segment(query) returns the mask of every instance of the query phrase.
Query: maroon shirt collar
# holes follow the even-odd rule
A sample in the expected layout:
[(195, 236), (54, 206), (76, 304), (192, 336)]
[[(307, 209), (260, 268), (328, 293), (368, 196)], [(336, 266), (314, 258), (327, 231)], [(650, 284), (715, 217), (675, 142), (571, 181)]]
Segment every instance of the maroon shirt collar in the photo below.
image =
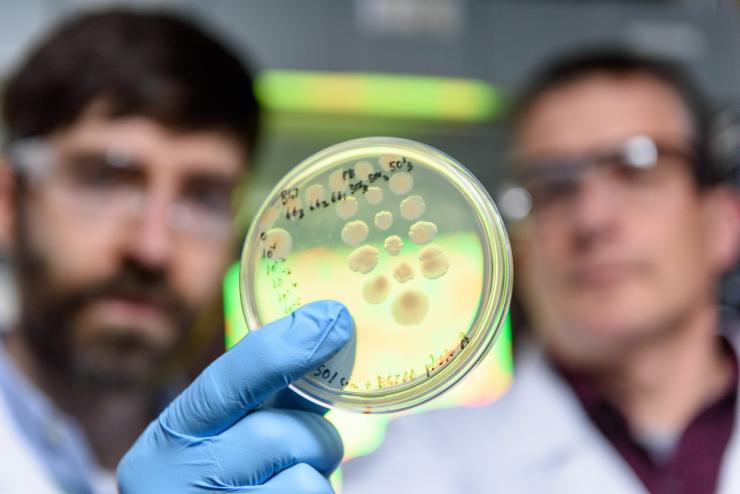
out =
[(552, 361), (553, 367), (574, 392), (590, 420), (630, 466), (650, 493), (668, 494), (679, 493), (710, 493), (716, 490), (723, 455), (734, 428), (738, 385), (738, 358), (731, 344), (723, 336), (720, 343), (731, 361), (733, 370), (731, 386), (715, 401), (699, 412), (679, 437), (671, 453), (660, 463), (656, 462), (631, 434), (629, 426), (623, 414), (601, 393), (587, 377), (567, 370), (556, 362)]

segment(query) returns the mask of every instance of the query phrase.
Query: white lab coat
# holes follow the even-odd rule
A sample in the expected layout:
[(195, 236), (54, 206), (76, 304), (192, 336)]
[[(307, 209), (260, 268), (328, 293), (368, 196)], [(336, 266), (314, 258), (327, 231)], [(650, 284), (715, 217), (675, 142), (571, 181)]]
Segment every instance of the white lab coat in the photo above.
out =
[(0, 393), (0, 449), (3, 453), (0, 463), (0, 494), (60, 494), (43, 466), (38, 460), (17, 429), (8, 410), (4, 399)]
[[(384, 443), (376, 453), (350, 461), (344, 466), (342, 494), (372, 494), (389, 493), (412, 494), (502, 493), (509, 494), (646, 494), (646, 490), (627, 464), (587, 417), (575, 395), (550, 367), (539, 350), (527, 349), (519, 359), (512, 388), (501, 400), (484, 407), (440, 410), (401, 418), (391, 423)], [(740, 494), (740, 439), (737, 426), (740, 422), (738, 415), (735, 430), (725, 453), (719, 481), (718, 494)]]
[[(66, 455), (73, 461), (77, 461), (81, 475), (89, 475), (88, 480), (94, 492), (102, 494), (111, 494), (117, 492), (113, 474), (102, 470), (94, 464), (89, 451), (80, 449), (87, 447), (81, 432), (68, 418), (55, 408), (54, 404), (44, 395), (17, 369), (11, 365), (0, 340), (0, 372), (6, 383), (5, 389), (0, 385), (0, 428), (0, 494), (62, 494), (62, 490), (44, 460), (30, 442), (28, 431), (21, 428), (30, 426), (41, 427), (47, 441), (61, 441)], [(11, 412), (10, 400), (23, 400), (25, 405), (20, 413), (28, 414), (28, 420), (21, 424)], [(10, 392), (7, 383), (11, 381), (16, 384)]]

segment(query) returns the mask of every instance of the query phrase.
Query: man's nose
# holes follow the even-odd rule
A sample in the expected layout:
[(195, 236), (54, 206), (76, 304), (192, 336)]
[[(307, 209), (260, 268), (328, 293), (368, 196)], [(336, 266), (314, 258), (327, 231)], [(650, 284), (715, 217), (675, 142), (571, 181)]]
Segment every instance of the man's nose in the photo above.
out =
[(143, 208), (134, 227), (130, 231), (126, 254), (134, 260), (150, 268), (159, 269), (166, 267), (169, 263), (173, 253), (174, 243), (169, 223), (168, 216), (170, 210), (168, 201), (152, 197)]
[(617, 221), (619, 214), (619, 199), (615, 184), (611, 183), (608, 177), (598, 176), (585, 177), (575, 198), (570, 214), (570, 221), (576, 241), (580, 244), (590, 244), (597, 240), (610, 240), (617, 229)]

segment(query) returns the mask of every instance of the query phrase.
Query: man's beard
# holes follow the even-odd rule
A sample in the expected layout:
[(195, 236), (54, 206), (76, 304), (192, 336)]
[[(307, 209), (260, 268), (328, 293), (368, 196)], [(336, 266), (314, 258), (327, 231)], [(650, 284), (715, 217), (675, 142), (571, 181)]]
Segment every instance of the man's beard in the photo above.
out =
[[(112, 389), (134, 389), (157, 385), (167, 365), (181, 348), (189, 330), (195, 321), (195, 309), (184, 301), (169, 285), (164, 271), (151, 269), (132, 260), (123, 263), (118, 272), (105, 279), (84, 286), (64, 287), (54, 281), (47, 263), (24, 234), (19, 232), (15, 259), (21, 301), (20, 330), (36, 358), (52, 371), (70, 375), (84, 385)], [(142, 301), (158, 307), (169, 322), (170, 334), (156, 334), (122, 324), (100, 324), (83, 326), (80, 322), (81, 314), (98, 302), (112, 298)]]

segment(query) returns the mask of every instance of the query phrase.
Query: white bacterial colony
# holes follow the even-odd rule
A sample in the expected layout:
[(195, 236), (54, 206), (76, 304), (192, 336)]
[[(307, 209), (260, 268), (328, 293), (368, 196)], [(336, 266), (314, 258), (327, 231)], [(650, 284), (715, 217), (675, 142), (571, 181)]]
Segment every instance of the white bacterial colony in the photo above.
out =
[(366, 274), (373, 270), (377, 264), (379, 256), (379, 251), (375, 247), (368, 245), (364, 245), (354, 250), (348, 257), (348, 264), (351, 270), (362, 274)]
[(368, 180), (369, 176), (375, 172), (375, 169), (371, 163), (367, 161), (359, 161), (354, 167), (355, 176), (359, 178), (360, 180), (364, 181)]
[(374, 223), (377, 228), (384, 231), (389, 229), (393, 222), (393, 216), (391, 212), (387, 211), (382, 211), (375, 214)]
[(306, 202), (310, 205), (314, 205), (319, 202), (323, 201), (325, 198), (325, 189), (323, 185), (319, 184), (313, 184), (306, 189), (304, 197)]
[(339, 218), (344, 219), (350, 218), (356, 214), (358, 210), (359, 206), (357, 200), (353, 197), (346, 197), (337, 203), (336, 208), (336, 212)]
[(266, 257), (273, 259), (279, 259), (287, 257), (292, 248), (292, 238), (289, 232), (281, 228), (273, 228), (267, 232), (263, 240), (263, 245), (266, 253)]
[(435, 279), (445, 275), (449, 267), (449, 259), (441, 248), (435, 245), (430, 245), (421, 250), (419, 257), (421, 267), (421, 271), (424, 276), (429, 279)]
[(331, 191), (336, 192), (342, 191), (345, 187), (346, 181), (343, 170), (336, 170), (330, 174), (328, 182), (329, 182), (329, 187)]
[(390, 292), (391, 286), (390, 280), (385, 275), (378, 275), (363, 284), (362, 291), (363, 297), (365, 301), (371, 304), (380, 304), (384, 302)]
[(401, 161), (401, 156), (392, 154), (381, 155), (378, 159), (379, 164), (384, 171), (389, 172), (393, 171), (391, 168), (391, 163), (395, 163)]
[(412, 267), (406, 262), (402, 262), (393, 270), (393, 275), (396, 280), (401, 283), (411, 280), (414, 276), (414, 271)]
[(424, 292), (414, 288), (410, 288), (405, 290), (401, 293), (393, 300), (391, 308), (391, 314), (393, 318), (398, 324), (406, 326), (418, 325), (426, 317), (429, 307), (428, 298)]
[(410, 192), (413, 187), (414, 183), (413, 177), (409, 173), (405, 172), (399, 172), (391, 176), (388, 183), (390, 189), (394, 194), (398, 195), (402, 195)]
[(402, 217), (407, 220), (414, 220), (422, 216), (426, 210), (426, 205), (422, 197), (416, 195), (408, 197), (401, 201), (399, 209)]
[(368, 225), (363, 221), (357, 220), (346, 223), (342, 229), (341, 234), (342, 241), (349, 246), (357, 245), (365, 241), (368, 235), (369, 231)]
[(437, 227), (434, 223), (426, 221), (418, 221), (411, 226), (409, 230), (409, 237), (415, 244), (424, 244), (429, 242), (437, 235)]
[(401, 238), (397, 235), (393, 235), (386, 238), (384, 242), (384, 247), (387, 253), (392, 256), (397, 256), (400, 252), (403, 246), (403, 242)]
[(374, 186), (369, 187), (364, 195), (367, 202), (372, 205), (376, 205), (383, 201), (383, 192), (381, 188)]

